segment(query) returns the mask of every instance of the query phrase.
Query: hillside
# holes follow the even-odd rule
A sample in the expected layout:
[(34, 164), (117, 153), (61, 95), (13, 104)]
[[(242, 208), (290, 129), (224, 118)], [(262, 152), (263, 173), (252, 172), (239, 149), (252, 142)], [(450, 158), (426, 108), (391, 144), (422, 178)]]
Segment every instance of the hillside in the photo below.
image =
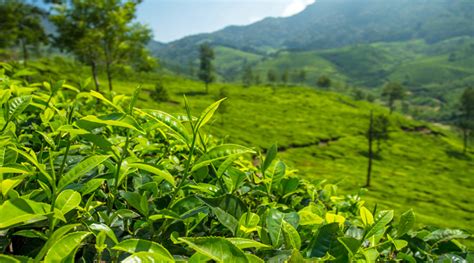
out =
[[(172, 102), (156, 103), (146, 93), (141, 95), (140, 105), (146, 108), (157, 108), (182, 115), (184, 106), (182, 96), (186, 95), (193, 110), (200, 110), (223, 95), (229, 98), (219, 111), (210, 132), (226, 142), (235, 143), (267, 149), (274, 143), (278, 143), (282, 159), (289, 163), (292, 168), (297, 169), (303, 177), (313, 181), (327, 179), (338, 184), (347, 193), (353, 193), (364, 186), (367, 166), (366, 152), (367, 144), (364, 134), (368, 124), (368, 115), (371, 108), (378, 114), (388, 114), (386, 109), (369, 103), (353, 101), (347, 97), (333, 93), (316, 91), (309, 88), (289, 88), (277, 87), (275, 93), (269, 87), (257, 87), (245, 88), (228, 84), (216, 84), (212, 86), (210, 94), (202, 94), (203, 88), (201, 83), (174, 77), (165, 77), (162, 81), (170, 93)], [(461, 141), (451, 129), (408, 119), (400, 115), (396, 114), (390, 117), (392, 124), (391, 139), (383, 145), (380, 157), (375, 163), (374, 185), (364, 196), (372, 205), (376, 202), (385, 207), (396, 207), (398, 211), (403, 211), (411, 207), (415, 210), (421, 223), (451, 227), (456, 226), (474, 231), (472, 215), (473, 204), (469, 197), (474, 194), (469, 186), (474, 183), (469, 171), (474, 171), (473, 152), (466, 155), (461, 154)], [(136, 84), (132, 82), (121, 82), (118, 92), (128, 92)], [(152, 89), (153, 83), (144, 82), (145, 91)]]
[[(322, 0), (315, 3), (299, 14), (286, 18), (268, 18), (248, 26), (230, 27), (213, 33), (190, 36), (167, 44), (157, 43), (153, 45), (152, 50), (155, 55), (160, 58), (164, 67), (184, 75), (195, 76), (198, 65), (197, 53), (199, 44), (210, 42), (216, 50), (215, 66), (219, 81), (240, 82), (244, 65), (250, 65), (261, 81), (266, 82), (267, 71), (275, 71), (278, 75), (289, 71), (291, 83), (313, 86), (320, 75), (326, 75), (340, 84), (337, 90), (350, 95), (352, 87), (366, 88), (369, 93), (378, 94), (381, 87), (388, 81), (396, 81), (402, 83), (411, 93), (409, 100), (411, 107), (407, 113), (416, 117), (432, 121), (450, 122), (456, 107), (456, 99), (465, 87), (474, 84), (474, 37), (474, 22), (469, 14), (474, 11), (474, 3), (470, 1), (410, 1), (402, 0), (390, 1), (372, 0), (368, 1), (352, 0), (329, 1)], [(306, 80), (302, 83), (291, 78), (303, 70), (306, 72)], [(349, 90), (340, 89), (347, 86)]]
[[(116, 83), (116, 91), (120, 93), (129, 93), (139, 84), (144, 85), (138, 103), (141, 107), (159, 109), (180, 115), (184, 114), (183, 95), (186, 95), (193, 110), (198, 112), (214, 101), (222, 97), (228, 97), (217, 114), (210, 132), (227, 142), (267, 149), (275, 142), (279, 145), (280, 157), (287, 162), (304, 177), (313, 181), (327, 179), (338, 184), (346, 193), (354, 193), (364, 186), (367, 166), (367, 144), (365, 134), (370, 110), (374, 110), (376, 114), (388, 114), (387, 109), (364, 101), (355, 101), (343, 95), (301, 87), (278, 87), (274, 89), (264, 86), (255, 86), (247, 88), (231, 84), (212, 84), (209, 94), (205, 94), (202, 83), (174, 76), (164, 75), (127, 75), (128, 82), (121, 80)], [(457, 226), (474, 232), (472, 213), (473, 201), (469, 198), (474, 192), (469, 186), (473, 184), (471, 173), (474, 169), (474, 155), (472, 151), (466, 155), (461, 154), (462, 143), (457, 133), (447, 126), (441, 126), (412, 120), (399, 114), (390, 115), (391, 125), (390, 141), (382, 144), (379, 158), (375, 161), (373, 185), (365, 195), (372, 205), (376, 202), (385, 207), (395, 207), (399, 212), (413, 207), (416, 212), (420, 223), (452, 227)], [(64, 77), (75, 79), (80, 76), (77, 65), (57, 61), (53, 63), (45, 62), (35, 64), (37, 68), (43, 69), (41, 78), (47, 77), (56, 78), (60, 73)], [(156, 103), (149, 93), (157, 82), (162, 82), (170, 96), (170, 102)], [(59, 70), (54, 67), (61, 63), (65, 64)], [(85, 68), (83, 73), (86, 77), (89, 72)]]

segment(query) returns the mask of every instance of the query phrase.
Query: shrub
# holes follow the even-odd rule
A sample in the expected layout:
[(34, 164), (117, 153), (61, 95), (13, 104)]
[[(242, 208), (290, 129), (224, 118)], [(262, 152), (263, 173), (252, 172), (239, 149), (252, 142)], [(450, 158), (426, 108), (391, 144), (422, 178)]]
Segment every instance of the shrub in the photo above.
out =
[(164, 102), (169, 101), (170, 98), (167, 90), (165, 86), (160, 82), (158, 83), (157, 83), (154, 89), (150, 94), (151, 98), (156, 101), (159, 102)]
[(184, 121), (159, 110), (144, 110), (135, 106), (139, 89), (129, 98), (120, 95), (110, 99), (96, 91), (82, 92), (60, 81), (52, 84), (32, 84), (3, 75), (0, 70), (0, 105), (3, 115), (0, 121), (0, 178), (2, 193), (0, 197), (0, 261), (89, 262), (113, 261), (136, 262), (210, 261), (223, 262), (302, 262), (306, 259), (345, 262), (461, 260), (469, 255), (457, 240), (470, 236), (461, 230), (429, 228), (415, 229), (415, 217), (412, 211), (405, 212), (396, 221), (392, 210), (369, 209), (359, 195), (338, 196), (337, 186), (321, 182), (314, 184), (297, 177), (296, 173), (278, 159), (276, 145), (269, 149), (261, 164), (254, 166), (249, 158), (255, 151), (246, 147), (230, 144), (218, 144), (202, 132), (202, 127), (208, 124), (222, 100), (211, 105), (194, 119), (186, 102), (187, 116)]

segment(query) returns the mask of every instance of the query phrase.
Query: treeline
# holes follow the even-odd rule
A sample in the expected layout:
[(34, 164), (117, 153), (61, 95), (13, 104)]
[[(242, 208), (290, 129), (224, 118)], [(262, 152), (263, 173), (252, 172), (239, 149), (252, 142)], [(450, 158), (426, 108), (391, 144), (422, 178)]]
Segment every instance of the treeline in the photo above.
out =
[[(38, 49), (42, 45), (48, 45), (64, 53), (72, 55), (81, 62), (90, 67), (96, 90), (100, 90), (99, 70), (104, 70), (107, 77), (109, 91), (113, 89), (113, 73), (120, 68), (132, 68), (139, 71), (150, 71), (156, 66), (156, 61), (145, 47), (152, 37), (152, 32), (148, 27), (135, 21), (137, 7), (142, 1), (136, 0), (45, 0), (44, 6), (49, 10), (42, 9), (35, 4), (20, 0), (0, 0), (0, 48), (12, 51), (21, 48), (22, 57), (24, 65), (28, 64), (30, 50)], [(45, 28), (49, 23), (52, 28)]]

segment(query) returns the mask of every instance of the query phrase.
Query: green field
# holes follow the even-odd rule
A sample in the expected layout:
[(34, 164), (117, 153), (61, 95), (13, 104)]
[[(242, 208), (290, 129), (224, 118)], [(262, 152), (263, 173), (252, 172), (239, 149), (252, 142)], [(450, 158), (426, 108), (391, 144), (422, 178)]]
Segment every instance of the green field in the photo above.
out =
[[(139, 104), (146, 108), (160, 109), (184, 115), (183, 95), (186, 95), (193, 109), (198, 111), (219, 98), (220, 90), (225, 90), (228, 99), (224, 104), (225, 112), (220, 111), (210, 132), (225, 141), (265, 149), (277, 142), (281, 150), (281, 158), (290, 164), (302, 176), (313, 181), (324, 180), (336, 182), (346, 194), (355, 193), (364, 186), (367, 166), (366, 150), (367, 144), (364, 134), (368, 124), (369, 111), (373, 109), (377, 114), (388, 114), (387, 110), (383, 107), (365, 102), (354, 101), (347, 97), (333, 93), (317, 91), (311, 88), (279, 87), (274, 90), (266, 86), (246, 88), (237, 85), (221, 84), (212, 84), (209, 94), (203, 94), (203, 84), (193, 81), (169, 76), (162, 79), (174, 102), (154, 103), (146, 93), (142, 93)], [(394, 114), (390, 118), (392, 123), (390, 140), (382, 145), (379, 158), (375, 161), (373, 185), (366, 194), (366, 198), (372, 205), (376, 202), (385, 208), (392, 207), (400, 212), (413, 208), (417, 214), (419, 223), (455, 228), (456, 227), (474, 231), (474, 220), (472, 216), (474, 204), (470, 197), (474, 196), (472, 171), (474, 171), (473, 152), (463, 155), (461, 141), (450, 127), (415, 121), (398, 114)], [(133, 82), (120, 82), (117, 86), (117, 92), (130, 92), (137, 84)], [(153, 88), (153, 83), (143, 82), (145, 90)], [(411, 131), (417, 127), (421, 127), (419, 132)]]

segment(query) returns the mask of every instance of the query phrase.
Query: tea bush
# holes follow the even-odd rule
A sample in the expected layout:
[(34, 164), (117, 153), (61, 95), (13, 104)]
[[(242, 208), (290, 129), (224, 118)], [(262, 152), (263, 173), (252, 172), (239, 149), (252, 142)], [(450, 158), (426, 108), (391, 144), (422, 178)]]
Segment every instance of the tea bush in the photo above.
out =
[(2, 64), (0, 75), (0, 190), (0, 262), (207, 262), (316, 262), (320, 261), (347, 262), (405, 261), (410, 262), (435, 261), (442, 262), (472, 260), (474, 256), (457, 240), (470, 238), (465, 231), (428, 227), (415, 230), (415, 214), (411, 211), (404, 212), (397, 220), (391, 210), (368, 209), (359, 195), (337, 196), (337, 186), (323, 182), (312, 183), (301, 179), (277, 157), (277, 147), (273, 146), (264, 156), (249, 148), (232, 144), (220, 144), (204, 131), (223, 99), (213, 103), (195, 118), (186, 103), (186, 116), (174, 116), (155, 109), (139, 109), (135, 105), (140, 89), (131, 96), (103, 94), (94, 91), (84, 92), (62, 81), (53, 82), (29, 83), (7, 64)]

